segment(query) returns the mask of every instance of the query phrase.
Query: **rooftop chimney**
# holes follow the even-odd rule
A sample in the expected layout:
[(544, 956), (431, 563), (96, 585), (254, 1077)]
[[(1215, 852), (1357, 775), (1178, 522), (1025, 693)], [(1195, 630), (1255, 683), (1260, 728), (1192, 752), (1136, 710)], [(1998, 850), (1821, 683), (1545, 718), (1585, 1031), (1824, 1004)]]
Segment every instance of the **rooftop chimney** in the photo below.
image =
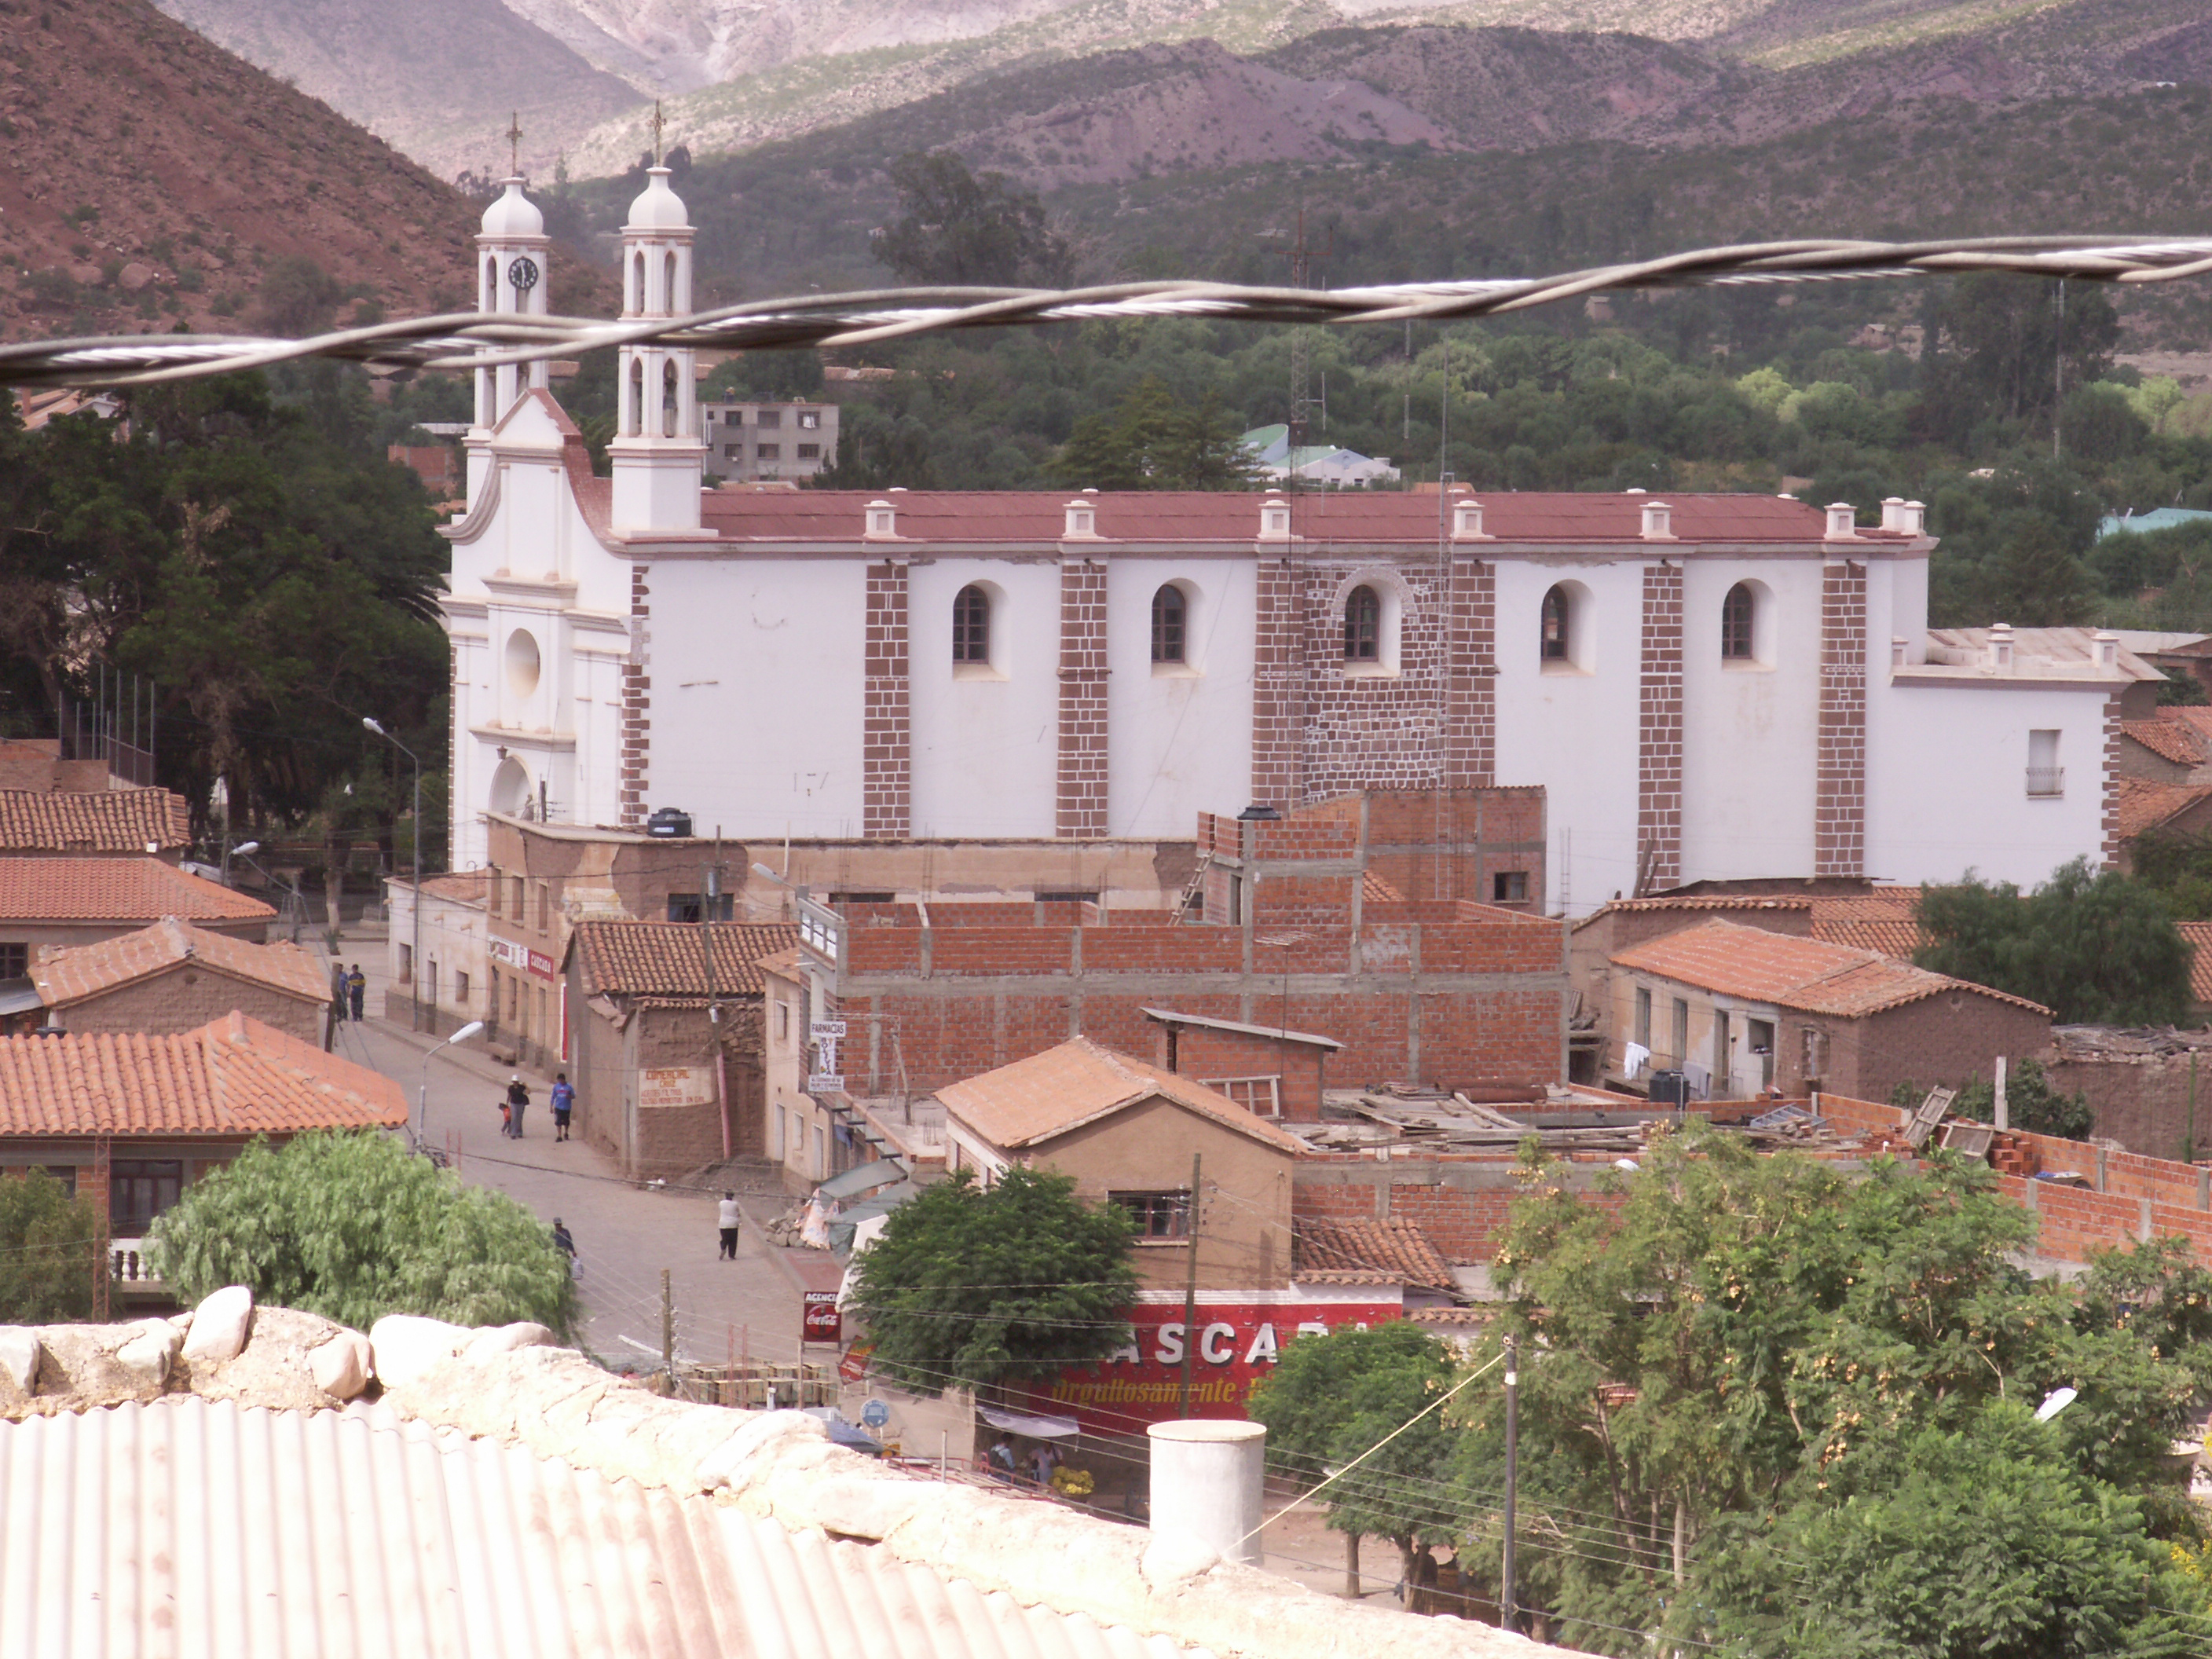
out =
[(880, 498), (869, 503), (866, 510), (866, 526), (864, 539), (872, 540), (899, 538), (896, 526), (896, 510), (888, 501)]
[(1643, 538), (1653, 540), (1675, 540), (1671, 529), (1671, 506), (1661, 501), (1645, 501), (1641, 507), (1641, 535)]
[(1925, 534), (1926, 507), (1919, 501), (1908, 501), (1904, 503), (1900, 516), (1900, 528), (1911, 534), (1917, 536)]
[(1460, 540), (1493, 539), (1484, 531), (1484, 508), (1480, 501), (1469, 499), (1462, 499), (1454, 502), (1453, 539)]
[(2014, 664), (2014, 633), (2010, 623), (1997, 623), (1991, 625), (1988, 637), (1988, 665), (1995, 672), (2011, 673)]
[(1902, 498), (1890, 497), (1882, 499), (1881, 528), (1886, 532), (1897, 532), (1905, 529), (1905, 503)]
[(1064, 539), (1097, 538), (1095, 502), (1079, 499), (1066, 503)]
[(1826, 526), (1824, 539), (1856, 539), (1856, 511), (1850, 502), (1833, 502), (1826, 507)]
[(1900, 668), (1909, 665), (1909, 641), (1905, 636), (1893, 636), (1891, 643), (1891, 665), (1893, 668)]
[[(1151, 1463), (1150, 1528), (1157, 1540), (1170, 1540), (1226, 1560), (1259, 1565), (1264, 1558), (1256, 1534), (1263, 1522), (1262, 1490), (1266, 1431), (1264, 1425), (1240, 1420), (1185, 1419), (1151, 1425), (1147, 1429)], [(1194, 1331), (1186, 1340), (1199, 1340)]]
[(2093, 635), (2095, 660), (2100, 668), (2117, 671), (2119, 641), (2116, 633), (2100, 630)]
[(1287, 501), (1271, 496), (1262, 501), (1259, 540), (1264, 541), (1288, 542), (1291, 538), (1290, 506)]

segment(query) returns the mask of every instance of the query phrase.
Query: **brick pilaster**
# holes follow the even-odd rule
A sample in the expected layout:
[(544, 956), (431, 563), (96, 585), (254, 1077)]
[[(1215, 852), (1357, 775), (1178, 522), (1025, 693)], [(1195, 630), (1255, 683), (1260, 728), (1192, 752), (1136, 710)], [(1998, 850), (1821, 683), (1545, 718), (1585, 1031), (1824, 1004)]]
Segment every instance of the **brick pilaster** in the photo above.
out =
[(1487, 787), (1494, 781), (1496, 727), (1495, 603), (1495, 566), (1474, 559), (1454, 557), (1444, 648), (1446, 663), (1445, 700), (1442, 722), (1443, 786), (1447, 788)]
[(1682, 811), (1683, 698), (1683, 575), (1680, 565), (1661, 562), (1645, 568), (1643, 595), (1639, 706), (1638, 855), (1635, 892), (1643, 895), (1674, 886), (1680, 883)]
[(1866, 702), (1867, 690), (1866, 572), (1864, 564), (1840, 560), (1824, 565), (1816, 777), (1814, 875), (1857, 877), (1865, 872)]
[(902, 561), (869, 565), (866, 574), (864, 664), (862, 836), (868, 839), (903, 839), (911, 834), (911, 751), (908, 565)]
[(649, 610), (649, 566), (633, 565), (630, 601), (632, 648), (623, 671), (620, 741), (619, 823), (623, 827), (637, 828), (645, 823), (650, 739)]
[(1098, 838), (1108, 835), (1108, 754), (1106, 565), (1103, 559), (1070, 556), (1062, 562), (1062, 605), (1060, 641), (1056, 834), (1062, 838)]
[(2100, 773), (2100, 869), (2113, 870), (2119, 868), (2120, 840), (2119, 796), (2122, 705), (2121, 694), (2115, 692), (2107, 696), (2103, 714)]
[(1302, 578), (1287, 556), (1263, 553), (1256, 569), (1252, 799), (1286, 811), (1302, 799), (1301, 750), (1304, 738), (1305, 691)]

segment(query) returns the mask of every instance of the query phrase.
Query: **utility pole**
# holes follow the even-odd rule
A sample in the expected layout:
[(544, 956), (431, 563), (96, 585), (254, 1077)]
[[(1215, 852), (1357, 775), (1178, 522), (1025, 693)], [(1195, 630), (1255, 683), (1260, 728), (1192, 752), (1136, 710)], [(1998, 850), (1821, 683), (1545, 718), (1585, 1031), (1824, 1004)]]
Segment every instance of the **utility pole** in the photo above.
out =
[(674, 1367), (675, 1331), (671, 1270), (664, 1267), (660, 1275), (661, 1294), (662, 1354), (671, 1395), (674, 1393), (676, 1379)]
[(1194, 1152), (1190, 1191), (1186, 1213), (1186, 1226), (1188, 1237), (1183, 1328), (1184, 1340), (1178, 1415), (1186, 1420), (1190, 1415), (1197, 1334), (1195, 1326), (1201, 1158)]
[(1517, 1338), (1510, 1334), (1504, 1338), (1504, 1385), (1506, 1422), (1506, 1456), (1504, 1486), (1503, 1559), (1501, 1567), (1500, 1619), (1503, 1630), (1517, 1631), (1518, 1616), (1516, 1595), (1516, 1553), (1517, 1465)]
[[(1291, 330), (1290, 404), (1289, 440), (1291, 468), (1285, 487), (1296, 488), (1296, 451), (1304, 447), (1312, 400), (1309, 395), (1309, 338), (1305, 326), (1293, 325)], [(1307, 242), (1304, 210), (1301, 207), (1297, 212), (1295, 240), (1289, 247), (1275, 250), (1291, 260), (1291, 287), (1302, 289), (1310, 287), (1310, 261), (1332, 257), (1334, 240), (1333, 228), (1326, 243), (1317, 249)]]

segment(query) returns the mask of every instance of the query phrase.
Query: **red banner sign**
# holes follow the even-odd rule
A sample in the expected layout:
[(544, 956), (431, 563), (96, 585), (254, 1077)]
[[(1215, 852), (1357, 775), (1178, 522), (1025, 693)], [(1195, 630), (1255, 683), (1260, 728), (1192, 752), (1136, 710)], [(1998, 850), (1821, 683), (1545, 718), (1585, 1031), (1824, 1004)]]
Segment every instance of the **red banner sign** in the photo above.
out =
[(1182, 1364), (1187, 1341), (1194, 1354), (1189, 1416), (1242, 1419), (1251, 1386), (1272, 1370), (1285, 1344), (1304, 1334), (1323, 1334), (1341, 1324), (1372, 1325), (1402, 1316), (1400, 1297), (1366, 1286), (1348, 1288), (1341, 1300), (1319, 1290), (1203, 1293), (1198, 1304), (1194, 1337), (1186, 1331), (1182, 1297), (1154, 1291), (1130, 1312), (1134, 1340), (1109, 1359), (1091, 1366), (1067, 1369), (1051, 1383), (1031, 1386), (1030, 1407), (1040, 1413), (1075, 1417), (1086, 1433), (1129, 1432), (1180, 1416)]
[(830, 1291), (809, 1291), (803, 1293), (802, 1343), (838, 1343), (842, 1339), (842, 1317), (837, 1304), (837, 1292)]

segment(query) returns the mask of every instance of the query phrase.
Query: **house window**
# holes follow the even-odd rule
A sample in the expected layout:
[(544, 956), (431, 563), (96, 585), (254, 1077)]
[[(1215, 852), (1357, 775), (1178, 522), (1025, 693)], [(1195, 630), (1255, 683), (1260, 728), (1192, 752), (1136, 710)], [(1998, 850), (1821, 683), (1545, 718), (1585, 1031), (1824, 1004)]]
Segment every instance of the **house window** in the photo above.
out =
[(757, 428), (768, 429), (778, 429), (781, 426), (781, 416), (779, 411), (763, 409), (756, 415), (755, 423)]
[(1187, 1238), (1189, 1235), (1190, 1196), (1188, 1188), (1160, 1192), (1109, 1192), (1109, 1200), (1127, 1210), (1133, 1222), (1137, 1239)]
[(1555, 586), (1547, 591), (1541, 604), (1540, 617), (1541, 659), (1547, 662), (1571, 660), (1570, 606), (1567, 594), (1562, 587)]
[(989, 597), (981, 587), (971, 584), (961, 589), (955, 600), (953, 628), (953, 661), (957, 664), (988, 664), (990, 659), (990, 638), (991, 607)]
[(818, 429), (821, 424), (819, 410), (804, 410), (797, 412), (796, 416), (797, 425), (803, 429)]
[(1187, 601), (1182, 590), (1172, 584), (1161, 586), (1154, 595), (1152, 605), (1152, 661), (1156, 664), (1182, 665), (1186, 660), (1186, 629)]
[(471, 975), (465, 971), (457, 970), (454, 975), (454, 1000), (457, 1006), (465, 1008), (469, 1001), (471, 991)]
[(1271, 1074), (1254, 1077), (1200, 1079), (1203, 1086), (1215, 1090), (1260, 1117), (1276, 1118), (1281, 1116), (1279, 1076)]
[(507, 988), (507, 1013), (509, 1025), (518, 1024), (520, 1018), (520, 981), (517, 976), (510, 975), (506, 976)]
[(1528, 872), (1518, 871), (1494, 872), (1492, 881), (1493, 903), (1525, 903), (1528, 897)]
[(724, 459), (734, 461), (741, 461), (743, 458), (743, 443), (729, 443), (723, 446)]
[(2026, 792), (2030, 798), (2057, 798), (2063, 795), (2063, 772), (2058, 763), (2059, 730), (2030, 730)]
[(29, 948), (27, 943), (0, 943), (0, 979), (22, 978), (27, 976)]
[(1689, 1043), (1689, 1010), (1687, 1001), (1680, 998), (1673, 1000), (1671, 1014), (1672, 1045), (1669, 1057), (1679, 1067), (1686, 1058)]
[(1344, 659), (1353, 662), (1377, 662), (1380, 655), (1382, 605), (1378, 596), (1373, 587), (1364, 585), (1353, 588), (1346, 599), (1344, 617)]
[(780, 459), (780, 443), (763, 443), (757, 446), (757, 459), (766, 460)]
[(409, 944), (403, 942), (398, 946), (398, 981), (402, 984), (412, 983), (412, 949)]
[(116, 1159), (111, 1164), (109, 1201), (111, 1232), (119, 1237), (142, 1236), (159, 1216), (175, 1205), (180, 1196), (182, 1164), (175, 1160)]
[[(667, 920), (672, 922), (696, 923), (707, 919), (708, 902), (698, 893), (670, 893), (667, 902)], [(715, 896), (714, 920), (730, 922), (733, 917), (734, 894), (724, 893)]]
[(1816, 1082), (1825, 1077), (1826, 1068), (1827, 1032), (1810, 1026), (1802, 1030), (1803, 1076), (1809, 1082)]
[(1648, 1051), (1651, 1045), (1652, 1024), (1652, 995), (1650, 988), (1639, 987), (1635, 991), (1635, 1042)]
[(76, 1165), (43, 1165), (46, 1174), (61, 1184), (66, 1195), (72, 1199), (76, 1196), (77, 1188), (78, 1170)]
[(439, 965), (435, 958), (426, 960), (424, 966), (424, 1000), (434, 1007), (438, 1000)]
[(549, 883), (540, 881), (537, 885), (537, 916), (536, 929), (542, 934), (550, 932), (551, 920), (551, 910)]
[(779, 1000), (775, 1005), (776, 1014), (775, 1032), (777, 1039), (781, 1042), (789, 1040), (790, 1004)]
[(1747, 584), (1739, 583), (1731, 587), (1724, 599), (1722, 611), (1722, 658), (1729, 661), (1748, 661), (1753, 659), (1754, 594)]
[(800, 460), (819, 460), (822, 447), (817, 443), (801, 443), (796, 446), (795, 453), (796, 458)]

